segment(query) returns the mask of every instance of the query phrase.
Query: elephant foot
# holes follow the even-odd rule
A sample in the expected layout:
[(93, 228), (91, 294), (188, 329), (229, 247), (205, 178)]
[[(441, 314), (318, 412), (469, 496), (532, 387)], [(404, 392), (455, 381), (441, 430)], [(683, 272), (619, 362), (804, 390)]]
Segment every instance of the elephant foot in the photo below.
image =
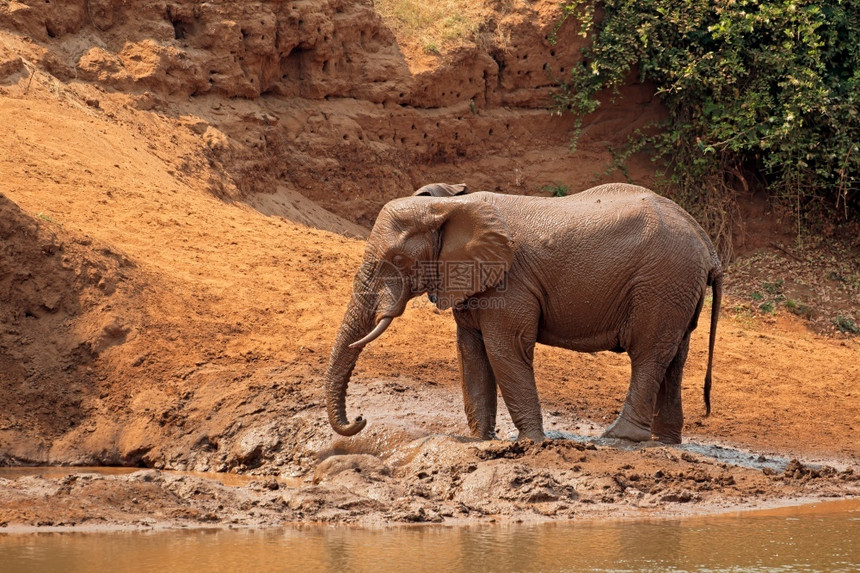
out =
[(517, 440), (529, 439), (536, 443), (540, 443), (547, 439), (543, 431), (521, 431), (518, 436)]
[(681, 430), (661, 427), (655, 422), (653, 429), (653, 433), (657, 441), (666, 444), (682, 444), (681, 435)]
[(602, 437), (606, 438), (623, 439), (636, 442), (643, 442), (651, 440), (651, 430), (619, 416), (613, 423), (604, 433)]
[(472, 431), (472, 438), (478, 440), (496, 440), (497, 436), (494, 430), (489, 430), (485, 431)]

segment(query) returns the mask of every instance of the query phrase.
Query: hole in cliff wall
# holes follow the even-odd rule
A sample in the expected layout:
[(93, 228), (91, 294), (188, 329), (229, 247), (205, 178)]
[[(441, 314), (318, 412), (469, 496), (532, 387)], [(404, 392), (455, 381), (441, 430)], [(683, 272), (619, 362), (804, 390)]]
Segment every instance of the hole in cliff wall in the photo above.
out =
[[(281, 79), (287, 80), (291, 78), (296, 80), (300, 79), (304, 66), (305, 57), (311, 50), (296, 47), (285, 57), (280, 60), (280, 69), (282, 74)], [(324, 71), (329, 62), (325, 62), (323, 66)]]
[(502, 87), (502, 78), (505, 68), (504, 53), (500, 51), (495, 51), (490, 54), (491, 58), (495, 61), (498, 69), (497, 78), (498, 87)]
[(172, 23), (174, 30), (174, 39), (182, 39), (186, 38), (189, 34), (191, 30), (190, 24), (179, 20), (174, 20), (170, 23)]
[(167, 7), (167, 17), (174, 29), (174, 39), (183, 39), (193, 34), (194, 28), (194, 20), (189, 15), (176, 13), (171, 7)]

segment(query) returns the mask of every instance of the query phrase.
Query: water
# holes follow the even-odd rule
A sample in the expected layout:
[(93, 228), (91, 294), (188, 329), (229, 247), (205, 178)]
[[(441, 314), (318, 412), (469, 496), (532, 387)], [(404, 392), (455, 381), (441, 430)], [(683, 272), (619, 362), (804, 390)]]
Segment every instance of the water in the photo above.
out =
[[(15, 467), (0, 467), (0, 478), (14, 480), (21, 477), (38, 476), (47, 479), (54, 479), (61, 478), (71, 475), (80, 475), (90, 473), (109, 476), (117, 476), (128, 475), (142, 470), (144, 468), (134, 467), (96, 466), (17, 466)], [(220, 472), (169, 471), (169, 475), (184, 475), (216, 481), (226, 486), (243, 486), (260, 478), (258, 476)], [(269, 478), (276, 479), (280, 484), (297, 486), (302, 482), (297, 479), (283, 478)]]
[(102, 466), (14, 466), (10, 467), (0, 467), (0, 478), (13, 480), (21, 477), (34, 476), (40, 476), (47, 479), (52, 479), (61, 478), (72, 474), (95, 473), (103, 475), (127, 475), (138, 471), (142, 468), (126, 467)]
[[(735, 466), (761, 470), (766, 468), (781, 474), (790, 463), (791, 458), (774, 455), (769, 457), (746, 450), (718, 444), (713, 444), (688, 442), (683, 444), (672, 445), (671, 448), (679, 451), (692, 453), (719, 462)], [(634, 443), (624, 440), (611, 439), (594, 436), (562, 432), (550, 431), (547, 436), (554, 439), (564, 439), (584, 443), (592, 443), (598, 446), (609, 446), (617, 449), (634, 450), (657, 446), (662, 447), (667, 447), (657, 442)], [(811, 463), (805, 461), (804, 465), (814, 468), (820, 468), (824, 465), (828, 465), (837, 469), (844, 469), (845, 465), (837, 460), (832, 459)]]
[(756, 572), (817, 571), (860, 571), (860, 500), (855, 500), (770, 511), (695, 518), (653, 520), (455, 527), (433, 526), (368, 529), (340, 527), (307, 527), (261, 530), (170, 530), (157, 532), (0, 534), (0, 572), (92, 572), (99, 571), (150, 572), (290, 571), (481, 572), (639, 571)]

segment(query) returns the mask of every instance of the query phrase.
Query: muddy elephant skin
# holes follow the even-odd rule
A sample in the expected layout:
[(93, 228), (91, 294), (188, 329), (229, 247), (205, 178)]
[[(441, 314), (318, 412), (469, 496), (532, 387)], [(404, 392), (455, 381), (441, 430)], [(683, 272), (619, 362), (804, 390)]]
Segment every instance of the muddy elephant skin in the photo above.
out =
[(424, 185), (413, 193), (413, 196), (423, 196), (444, 197), (459, 196), (469, 193), (468, 189), (465, 183), (458, 184), (432, 183), (433, 184)]
[(711, 241), (699, 225), (677, 204), (642, 187), (610, 183), (563, 198), (517, 196), (483, 192), (457, 196), (414, 196), (391, 201), (382, 208), (369, 238), (364, 258), (354, 280), (353, 293), (333, 346), (326, 375), (327, 412), (333, 429), (344, 436), (360, 432), (366, 421), (359, 418), (350, 424), (346, 415), (346, 388), (362, 347), (381, 334), (393, 319), (401, 315), (410, 299), (425, 293), (441, 309), (452, 308), (457, 327), (457, 340), (465, 410), (471, 432), (482, 440), (494, 438), (498, 388), (522, 439), (544, 440), (542, 414), (533, 372), (534, 344), (539, 343), (584, 352), (603, 351), (626, 352), (631, 358), (632, 376), (624, 407), (604, 436), (639, 441), (655, 438), (668, 443), (680, 443), (682, 426), (681, 381), (689, 343), (710, 285), (713, 293), (708, 364), (703, 394), (708, 412), (714, 344), (722, 290), (722, 268)]

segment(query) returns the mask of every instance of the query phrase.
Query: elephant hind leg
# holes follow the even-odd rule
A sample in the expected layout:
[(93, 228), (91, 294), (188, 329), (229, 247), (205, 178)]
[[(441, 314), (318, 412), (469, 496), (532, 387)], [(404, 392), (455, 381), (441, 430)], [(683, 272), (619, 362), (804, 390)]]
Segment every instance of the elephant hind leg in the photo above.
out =
[(643, 356), (631, 354), (632, 372), (630, 387), (622, 410), (618, 417), (604, 433), (602, 437), (623, 439), (639, 442), (651, 440), (652, 434), (652, 425), (656, 409), (657, 397), (670, 363), (677, 352), (678, 345), (671, 345), (671, 349), (660, 351), (655, 349)]
[(652, 431), (657, 440), (671, 444), (680, 444), (683, 425), (682, 393), (681, 391), (683, 370), (688, 354), (690, 339), (689, 331), (682, 340), (674, 357), (668, 368), (659, 388), (657, 395), (655, 416), (652, 425)]

